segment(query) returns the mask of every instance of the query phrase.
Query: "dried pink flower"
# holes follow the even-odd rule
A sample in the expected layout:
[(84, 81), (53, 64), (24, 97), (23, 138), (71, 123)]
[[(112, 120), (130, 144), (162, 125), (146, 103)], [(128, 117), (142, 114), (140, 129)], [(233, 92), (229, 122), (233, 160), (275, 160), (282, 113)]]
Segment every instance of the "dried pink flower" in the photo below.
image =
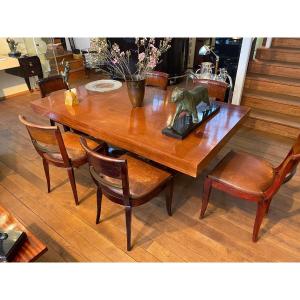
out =
[(138, 55), (138, 59), (140, 62), (144, 60), (145, 58), (145, 53), (143, 52)]

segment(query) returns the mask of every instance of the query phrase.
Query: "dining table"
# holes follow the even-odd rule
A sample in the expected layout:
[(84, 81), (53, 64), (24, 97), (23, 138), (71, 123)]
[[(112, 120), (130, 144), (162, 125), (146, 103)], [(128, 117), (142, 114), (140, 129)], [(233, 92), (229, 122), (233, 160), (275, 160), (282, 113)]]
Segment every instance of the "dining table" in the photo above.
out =
[(196, 178), (201, 172), (239, 128), (248, 115), (250, 108), (242, 106), (219, 102), (220, 108), (218, 112), (205, 121), (182, 140), (165, 135), (161, 132), (169, 123), (176, 109), (176, 104), (171, 102), (171, 94), (174, 87), (170, 86), (166, 91), (153, 87), (146, 87), (143, 105), (142, 107), (133, 108), (127, 92), (126, 82), (120, 88), (112, 91), (104, 92), (91, 92), (83, 85), (76, 88), (79, 103), (73, 106), (65, 105), (64, 91), (57, 91), (44, 98), (38, 99), (31, 102), (31, 106), (34, 112), (90, 136), (148, 159), (171, 169)]

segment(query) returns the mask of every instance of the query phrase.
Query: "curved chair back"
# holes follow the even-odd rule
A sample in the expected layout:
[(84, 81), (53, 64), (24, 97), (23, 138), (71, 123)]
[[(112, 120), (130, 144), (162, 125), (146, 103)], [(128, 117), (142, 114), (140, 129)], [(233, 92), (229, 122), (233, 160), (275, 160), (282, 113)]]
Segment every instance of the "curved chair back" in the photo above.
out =
[(157, 87), (163, 90), (166, 90), (168, 85), (168, 82), (169, 74), (157, 71), (150, 71), (146, 73), (146, 85), (149, 86)]
[(297, 167), (300, 160), (300, 134), (289, 152), (286, 157), (283, 161), (278, 167), (274, 169), (275, 173), (274, 181), (272, 185), (266, 193), (266, 194), (271, 195), (272, 195), (278, 190), (281, 185), (289, 181), (293, 177), (296, 172)]
[(117, 159), (113, 158), (97, 153), (89, 148), (87, 144), (85, 139), (81, 136), (80, 141), (82, 146), (87, 154), (90, 172), (92, 177), (95, 182), (101, 189), (106, 196), (112, 200), (118, 199), (124, 201), (124, 205), (128, 206), (130, 197), (129, 188), (127, 161), (123, 159)]
[(207, 87), (209, 97), (217, 98), (215, 99), (222, 102), (225, 102), (226, 92), (228, 88), (228, 84), (224, 82), (215, 80), (205, 79), (193, 79), (193, 83), (196, 84), (200, 84), (206, 87)]
[(26, 127), (30, 136), (32, 142), (36, 150), (42, 158), (51, 161), (57, 165), (66, 167), (70, 166), (70, 162), (65, 146), (61, 133), (58, 126), (44, 126), (35, 124), (28, 122), (24, 116), (19, 115), (19, 119)]
[(61, 75), (58, 75), (54, 76), (50, 76), (50, 77), (39, 80), (38, 82), (40, 89), (41, 97), (43, 98), (47, 96), (51, 93), (55, 91), (62, 90), (67, 90), (68, 88), (68, 86)]

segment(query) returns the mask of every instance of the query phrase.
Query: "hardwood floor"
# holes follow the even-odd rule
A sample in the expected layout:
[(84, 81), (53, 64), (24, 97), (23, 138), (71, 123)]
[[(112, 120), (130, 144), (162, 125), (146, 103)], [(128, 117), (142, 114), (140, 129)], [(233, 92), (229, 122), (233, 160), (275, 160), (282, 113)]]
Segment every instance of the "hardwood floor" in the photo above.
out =
[(256, 210), (255, 204), (236, 199), (214, 190), (204, 219), (199, 221), (203, 180), (205, 175), (230, 149), (244, 150), (262, 157), (277, 165), (284, 157), (293, 141), (288, 138), (273, 135), (247, 128), (241, 128), (198, 179), (178, 174), (175, 179), (174, 192), (174, 213), (172, 217), (167, 216), (163, 194), (144, 205), (133, 210), (132, 231), (133, 251), (126, 252), (125, 218), (123, 208), (104, 198), (102, 210), (102, 223), (95, 225), (96, 203), (95, 187), (85, 166), (75, 171), (80, 205), (75, 207), (71, 189), (65, 170), (50, 166), (50, 174), (52, 182), (52, 190), (50, 194), (46, 194), (46, 182), (43, 171), (42, 162), (32, 146), (25, 128), (19, 122), (17, 118), (19, 112), (37, 122), (48, 124), (48, 120), (33, 114), (29, 104), (31, 100), (39, 98), (39, 92), (29, 95), (16, 97), (0, 102), (0, 204), (8, 209), (41, 240), (47, 244), (48, 250), (38, 261), (57, 262), (70, 261), (119, 262), (155, 262), (159, 261), (174, 262), (255, 261), (300, 261), (300, 191), (299, 187), (300, 175), (298, 171), (294, 178), (279, 190), (271, 205), (269, 214), (263, 222), (259, 240), (256, 244), (251, 241), (252, 228)]

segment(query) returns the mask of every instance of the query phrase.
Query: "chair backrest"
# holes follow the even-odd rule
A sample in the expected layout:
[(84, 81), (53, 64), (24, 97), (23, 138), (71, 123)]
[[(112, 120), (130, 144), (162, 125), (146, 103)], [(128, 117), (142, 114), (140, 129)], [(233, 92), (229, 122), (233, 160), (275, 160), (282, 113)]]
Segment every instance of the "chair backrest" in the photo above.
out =
[(32, 142), (36, 150), (41, 157), (54, 162), (59, 165), (66, 166), (66, 167), (70, 166), (70, 162), (65, 146), (60, 130), (57, 126), (44, 126), (35, 124), (28, 122), (24, 116), (19, 115), (19, 119), (26, 127), (30, 136)]
[(200, 84), (206, 87), (207, 87), (209, 97), (217, 98), (216, 99), (216, 100), (224, 102), (225, 101), (226, 93), (226, 92), (228, 88), (228, 84), (224, 82), (215, 80), (205, 79), (193, 79), (193, 83), (196, 84)]
[(146, 73), (146, 85), (149, 86), (157, 87), (163, 90), (166, 90), (168, 85), (168, 82), (169, 74), (157, 71), (150, 71)]
[(87, 154), (90, 171), (91, 175), (93, 179), (101, 188), (104, 194), (110, 198), (113, 197), (124, 201), (124, 205), (129, 205), (129, 197), (130, 199), (128, 174), (127, 161), (123, 159), (112, 158), (96, 152), (89, 148), (87, 144), (85, 139), (81, 136), (80, 141), (82, 146)]
[(300, 134), (289, 152), (286, 157), (280, 165), (276, 168), (275, 169), (275, 176), (274, 181), (272, 185), (267, 192), (268, 194), (272, 195), (278, 190), (280, 186), (290, 180), (294, 175), (296, 171), (298, 164), (300, 160)]
[(68, 88), (68, 86), (61, 75), (58, 75), (54, 76), (50, 76), (50, 77), (39, 80), (38, 82), (40, 89), (42, 99), (43, 98), (55, 91), (62, 90), (67, 90)]

